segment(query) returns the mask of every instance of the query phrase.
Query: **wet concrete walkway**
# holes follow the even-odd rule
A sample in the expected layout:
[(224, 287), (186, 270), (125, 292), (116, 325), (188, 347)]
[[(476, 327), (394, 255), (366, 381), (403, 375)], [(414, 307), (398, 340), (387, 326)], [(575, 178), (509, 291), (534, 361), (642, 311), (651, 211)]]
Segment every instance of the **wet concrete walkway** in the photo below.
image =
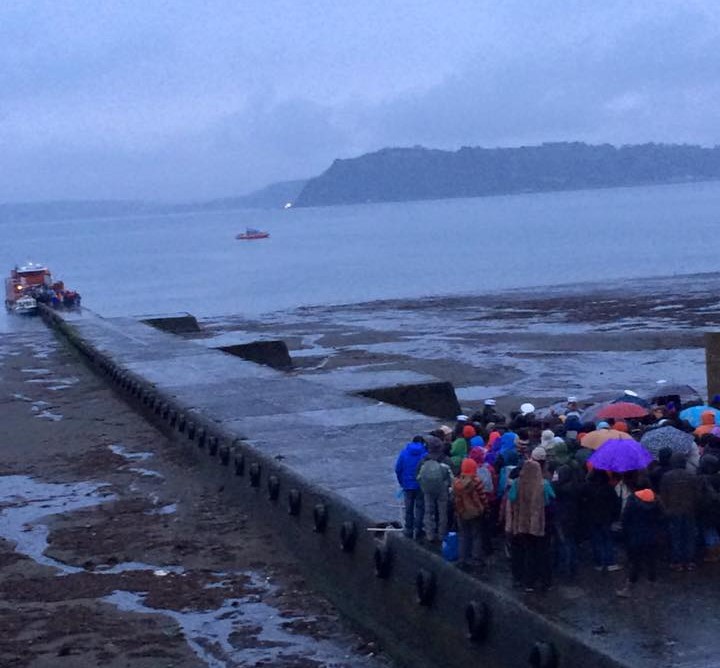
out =
[(372, 522), (382, 523), (399, 520), (397, 485), (393, 474), (398, 448), (415, 434), (434, 428), (435, 423), (420, 414), (361, 397), (346, 394), (324, 384), (279, 372), (168, 334), (129, 318), (104, 319), (84, 308), (81, 312), (63, 312), (62, 317), (76, 329), (81, 337), (119, 364), (143, 377), (159, 391), (174, 398), (193, 412), (209, 417), (226, 431), (233, 433), (266, 455), (283, 459), (283, 463), (307, 479), (345, 498)]

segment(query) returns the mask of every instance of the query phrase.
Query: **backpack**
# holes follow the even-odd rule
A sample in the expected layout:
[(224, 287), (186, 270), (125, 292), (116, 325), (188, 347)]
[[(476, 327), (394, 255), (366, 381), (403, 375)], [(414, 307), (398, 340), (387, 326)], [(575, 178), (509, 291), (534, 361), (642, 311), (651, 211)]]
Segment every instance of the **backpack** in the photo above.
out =
[(420, 487), (424, 494), (439, 495), (449, 488), (451, 477), (451, 471), (447, 465), (432, 459), (427, 459), (421, 466), (417, 476)]
[(459, 518), (463, 520), (471, 520), (482, 516), (485, 511), (485, 507), (481, 493), (482, 487), (480, 481), (476, 478), (469, 479), (463, 476), (454, 480), (453, 485), (455, 508), (456, 513)]

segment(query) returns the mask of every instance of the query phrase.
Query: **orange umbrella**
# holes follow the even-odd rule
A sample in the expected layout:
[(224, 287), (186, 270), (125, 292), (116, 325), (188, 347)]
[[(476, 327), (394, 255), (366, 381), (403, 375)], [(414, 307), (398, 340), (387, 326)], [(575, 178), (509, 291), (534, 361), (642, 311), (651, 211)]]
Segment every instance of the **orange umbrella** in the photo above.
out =
[(608, 440), (634, 440), (629, 434), (613, 429), (600, 429), (587, 433), (582, 439), (581, 446), (589, 449), (596, 450)]

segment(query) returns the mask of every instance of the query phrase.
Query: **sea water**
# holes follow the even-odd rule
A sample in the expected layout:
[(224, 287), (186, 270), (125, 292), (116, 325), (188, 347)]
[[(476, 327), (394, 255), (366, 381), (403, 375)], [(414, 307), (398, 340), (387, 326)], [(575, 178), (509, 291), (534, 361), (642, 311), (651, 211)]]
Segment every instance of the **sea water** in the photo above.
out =
[[(513, 288), (714, 271), (718, 269), (716, 249), (720, 218), (720, 182), (597, 190), (461, 199), (279, 210), (247, 210), (56, 222), (2, 223), (1, 271), (28, 260), (48, 264), (55, 276), (82, 293), (84, 305), (104, 315), (136, 315), (188, 311), (200, 317), (236, 314), (258, 314), (306, 305), (348, 303), (381, 299), (480, 293)], [(235, 234), (249, 226), (270, 231), (270, 239), (251, 241), (235, 241)], [(1, 316), (0, 329), (20, 326)]]

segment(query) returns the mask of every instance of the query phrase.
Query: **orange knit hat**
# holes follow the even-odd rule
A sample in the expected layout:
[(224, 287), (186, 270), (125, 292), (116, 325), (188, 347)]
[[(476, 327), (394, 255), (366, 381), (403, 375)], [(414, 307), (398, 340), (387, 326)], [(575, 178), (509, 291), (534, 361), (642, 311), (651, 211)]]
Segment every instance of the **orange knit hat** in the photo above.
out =
[(461, 475), (474, 476), (477, 474), (477, 463), (473, 459), (467, 458), (462, 460), (461, 467)]
[(464, 426), (462, 431), (462, 435), (465, 439), (469, 439), (477, 435), (474, 427), (470, 425), (465, 425), (467, 426)]

